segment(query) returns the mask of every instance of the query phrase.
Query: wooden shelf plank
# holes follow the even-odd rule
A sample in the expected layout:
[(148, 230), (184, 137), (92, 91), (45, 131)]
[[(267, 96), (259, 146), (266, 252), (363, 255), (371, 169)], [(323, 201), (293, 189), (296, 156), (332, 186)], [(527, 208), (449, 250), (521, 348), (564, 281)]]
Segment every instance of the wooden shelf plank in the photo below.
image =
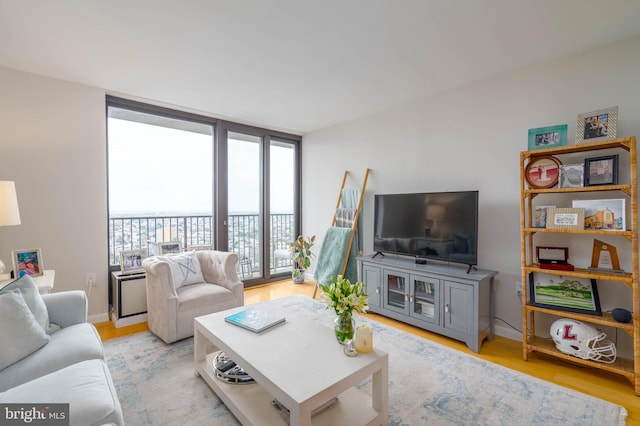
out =
[(530, 338), (527, 344), (527, 348), (528, 352), (535, 351), (543, 353), (582, 365), (588, 366), (622, 375), (626, 377), (633, 383), (635, 375), (634, 370), (634, 364), (632, 360), (621, 358), (618, 357), (614, 363), (608, 364), (595, 361), (581, 359), (561, 352), (556, 348), (554, 342), (550, 339), (546, 339), (539, 337)]
[(568, 318), (570, 318), (595, 324), (603, 325), (618, 328), (626, 331), (632, 334), (634, 329), (634, 325), (633, 322), (627, 323), (622, 323), (615, 321), (610, 312), (603, 312), (603, 316), (590, 315), (564, 311), (560, 311), (552, 309), (533, 306), (528, 304), (523, 308), (528, 312), (541, 312), (547, 314)]

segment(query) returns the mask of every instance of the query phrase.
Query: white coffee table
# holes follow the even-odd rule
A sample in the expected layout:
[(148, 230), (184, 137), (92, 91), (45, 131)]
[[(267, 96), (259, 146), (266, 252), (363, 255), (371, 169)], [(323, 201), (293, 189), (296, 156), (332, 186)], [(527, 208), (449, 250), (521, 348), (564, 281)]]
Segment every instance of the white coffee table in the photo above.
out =
[[(271, 403), (274, 398), (290, 410), (291, 425), (388, 425), (388, 354), (377, 349), (371, 354), (348, 357), (343, 354), (342, 346), (337, 343), (332, 326), (281, 311), (278, 306), (267, 301), (251, 306), (285, 314), (286, 322), (261, 334), (257, 334), (225, 322), (223, 317), (247, 308), (242, 307), (199, 317), (194, 320), (194, 356), (196, 373), (201, 376), (239, 420), (243, 425), (282, 425), (286, 424)], [(213, 372), (213, 358), (218, 350), (223, 351), (257, 381), (252, 384), (230, 384), (216, 378)], [(339, 403), (329, 409), (311, 417), (311, 411), (338, 395)], [(372, 377), (371, 396), (353, 387), (369, 377)]]

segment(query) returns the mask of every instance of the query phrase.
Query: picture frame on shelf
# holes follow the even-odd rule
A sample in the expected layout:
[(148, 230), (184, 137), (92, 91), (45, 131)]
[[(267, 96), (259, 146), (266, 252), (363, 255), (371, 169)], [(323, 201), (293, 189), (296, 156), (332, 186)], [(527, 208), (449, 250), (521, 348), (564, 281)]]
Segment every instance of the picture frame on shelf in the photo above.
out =
[(584, 178), (585, 186), (616, 185), (618, 184), (618, 166), (619, 156), (617, 155), (612, 155), (588, 158), (584, 159)]
[(584, 183), (584, 176), (585, 164), (564, 164), (560, 166), (558, 188), (574, 188), (583, 187)]
[(213, 250), (213, 248), (212, 244), (197, 244), (195, 245), (190, 245), (187, 247), (187, 251), (198, 251), (209, 250)]
[(23, 275), (38, 276), (43, 275), (44, 271), (44, 265), (43, 267), (41, 248), (35, 248), (31, 249), (12, 250), (12, 260), (14, 275), (15, 278), (19, 278)]
[(560, 147), (567, 145), (567, 140), (568, 124), (563, 124), (559, 125), (529, 129), (528, 132), (528, 149), (531, 150)]
[(548, 205), (550, 206), (536, 206), (534, 212), (534, 219), (533, 224), (535, 228), (546, 228), (547, 212), (548, 208), (556, 208), (555, 204), (554, 206)]
[(617, 130), (618, 106), (611, 107), (595, 111), (583, 113), (578, 115), (576, 130), (576, 144), (590, 142), (609, 140), (616, 138)]
[(546, 229), (584, 230), (584, 220), (585, 208), (548, 208), (547, 212)]
[(584, 210), (584, 229), (597, 230), (605, 230), (622, 231), (626, 230), (626, 200), (623, 198), (619, 199), (607, 199), (585, 200), (573, 200), (571, 205), (575, 208), (580, 208)]
[(595, 279), (583, 279), (575, 277), (566, 277), (555, 275), (539, 273), (529, 273), (529, 287), (530, 305), (538, 307), (556, 310), (587, 314), (591, 315), (602, 316), (602, 312), (598, 292), (597, 283)]
[(168, 242), (159, 242), (158, 245), (158, 251), (159, 255), (176, 254), (182, 252), (182, 247), (180, 242), (175, 241), (172, 241)]
[(119, 255), (120, 259), (120, 266), (122, 274), (132, 274), (144, 272), (144, 270), (142, 267), (142, 261), (147, 257), (148, 253), (147, 248), (139, 248), (141, 249), (122, 250)]
[(561, 164), (560, 160), (550, 155), (540, 155), (532, 158), (525, 168), (525, 178), (530, 188), (537, 189), (542, 189), (551, 188), (558, 183), (559, 175), (559, 171)]

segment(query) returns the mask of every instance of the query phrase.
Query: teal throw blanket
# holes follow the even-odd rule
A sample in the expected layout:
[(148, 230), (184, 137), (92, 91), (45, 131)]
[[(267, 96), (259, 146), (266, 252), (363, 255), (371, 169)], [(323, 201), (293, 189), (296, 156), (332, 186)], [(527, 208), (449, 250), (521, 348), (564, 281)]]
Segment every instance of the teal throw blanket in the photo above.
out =
[[(314, 275), (314, 279), (320, 284), (329, 284), (331, 276), (335, 277), (340, 274), (345, 257), (351, 232), (350, 228), (331, 227), (327, 230), (318, 258)], [(347, 267), (344, 276), (352, 283), (357, 282), (356, 252), (353, 245), (349, 255)]]

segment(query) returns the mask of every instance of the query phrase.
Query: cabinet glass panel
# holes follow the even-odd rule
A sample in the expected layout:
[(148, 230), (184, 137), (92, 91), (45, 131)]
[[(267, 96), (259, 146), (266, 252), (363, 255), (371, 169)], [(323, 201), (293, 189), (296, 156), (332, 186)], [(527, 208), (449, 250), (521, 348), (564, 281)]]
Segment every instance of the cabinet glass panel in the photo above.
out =
[(388, 305), (403, 309), (405, 308), (406, 300), (405, 294), (406, 292), (406, 286), (405, 277), (389, 273), (386, 275), (387, 281), (387, 286), (388, 292), (387, 297)]
[(437, 308), (436, 310), (438, 300), (437, 297), (438, 281), (419, 278), (413, 279), (413, 291), (414, 295), (412, 308), (412, 313), (419, 317), (432, 320), (436, 318), (437, 312)]

